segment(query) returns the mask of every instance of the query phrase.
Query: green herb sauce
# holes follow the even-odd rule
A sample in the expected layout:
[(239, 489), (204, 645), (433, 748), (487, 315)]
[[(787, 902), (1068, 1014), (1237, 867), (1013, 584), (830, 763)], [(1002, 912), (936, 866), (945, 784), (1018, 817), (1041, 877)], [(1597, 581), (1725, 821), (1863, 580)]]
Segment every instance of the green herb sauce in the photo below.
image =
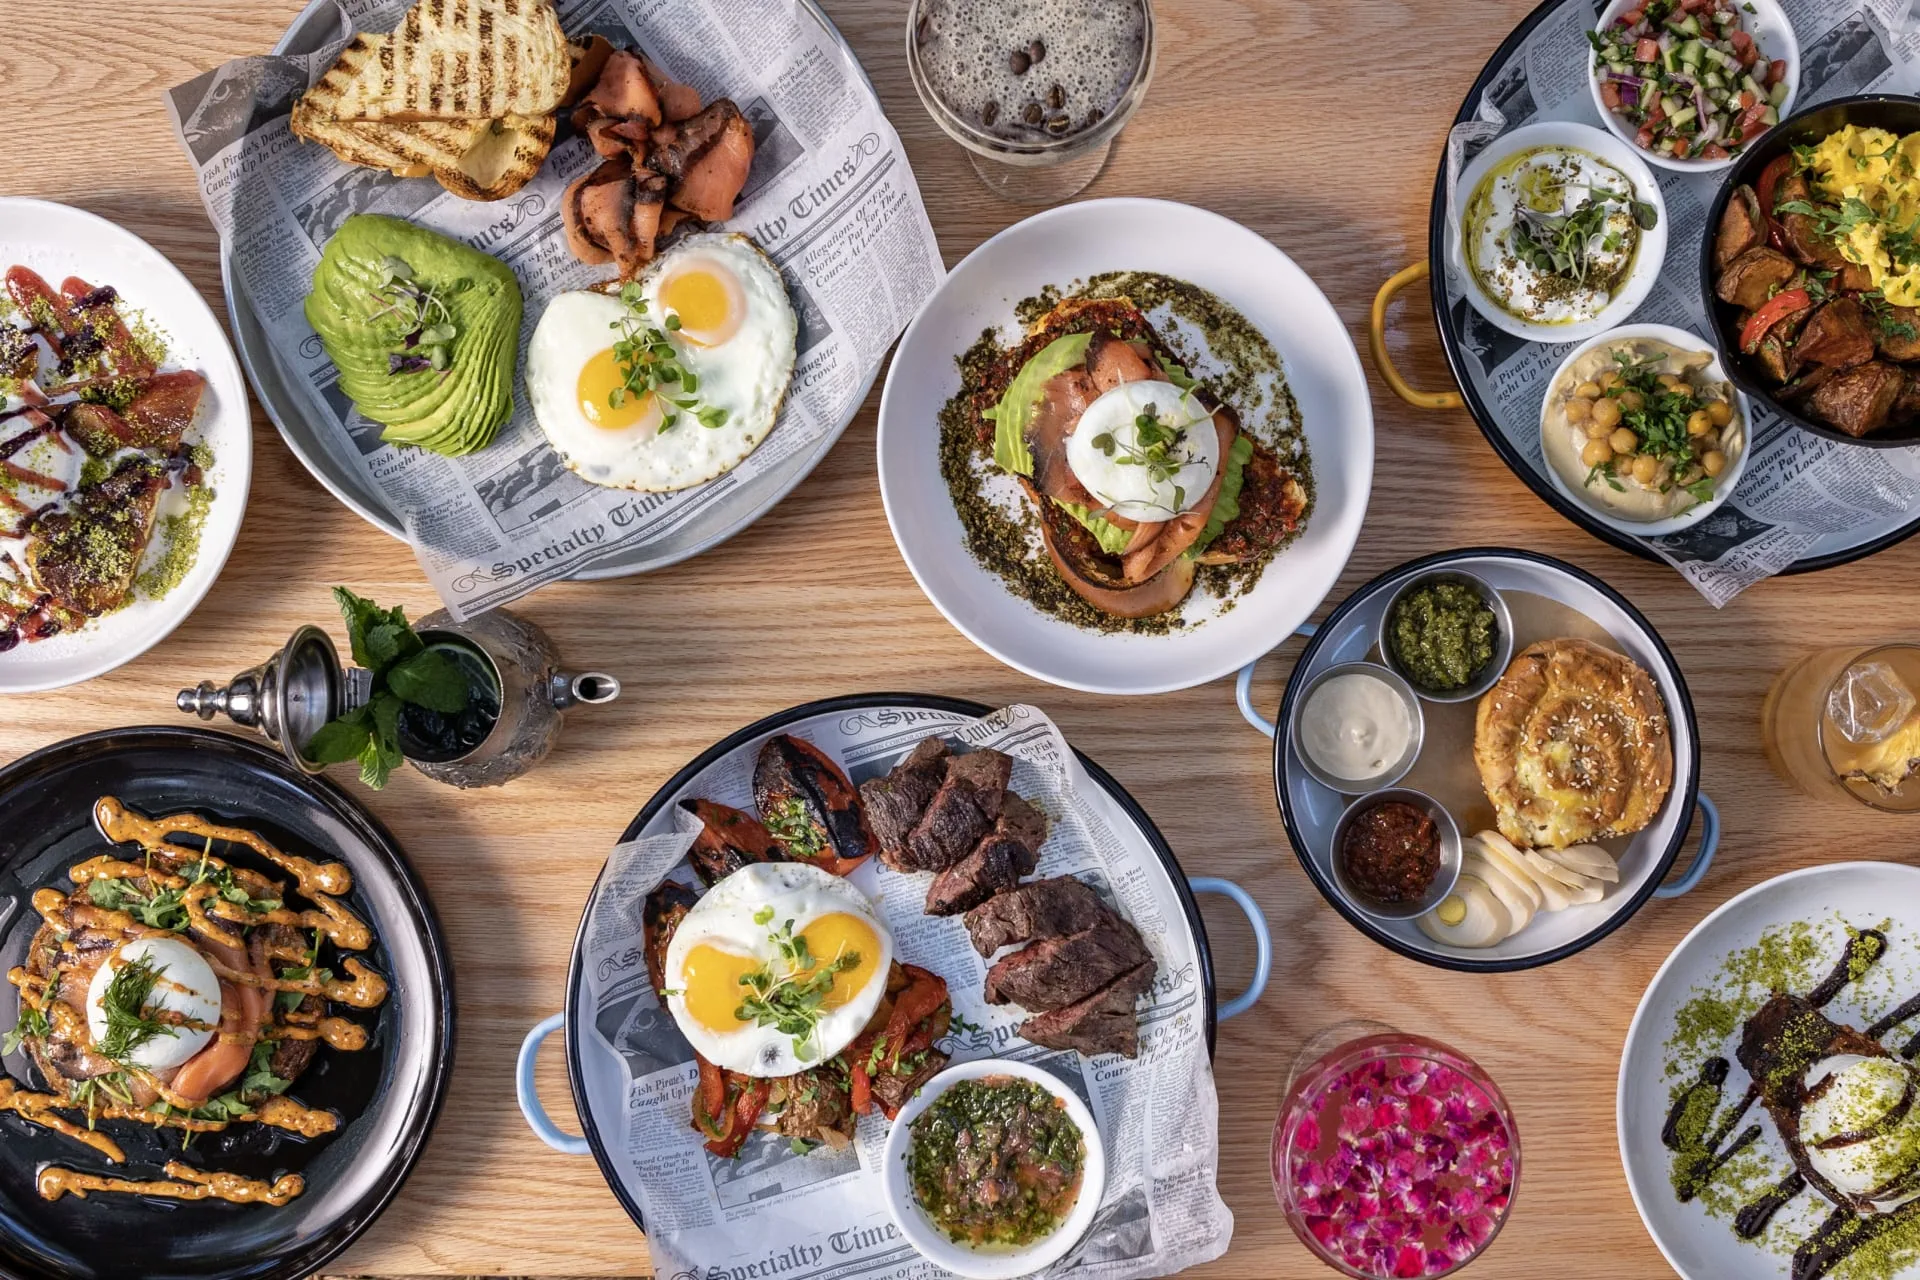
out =
[(1445, 693), (1464, 688), (1471, 683), (1494, 657), (1498, 629), (1495, 615), (1476, 590), (1461, 582), (1439, 581), (1411, 590), (1396, 602), (1389, 623), (1388, 637), (1395, 663), (1410, 681), (1431, 692)]
[(972, 1246), (1025, 1246), (1053, 1232), (1071, 1211), (1078, 1197), (1086, 1152), (1084, 1136), (1057, 1099), (1032, 1081), (1006, 1076), (991, 1076), (954, 1083), (912, 1122), (907, 1162), (909, 1185), (918, 1204), (951, 1240)]

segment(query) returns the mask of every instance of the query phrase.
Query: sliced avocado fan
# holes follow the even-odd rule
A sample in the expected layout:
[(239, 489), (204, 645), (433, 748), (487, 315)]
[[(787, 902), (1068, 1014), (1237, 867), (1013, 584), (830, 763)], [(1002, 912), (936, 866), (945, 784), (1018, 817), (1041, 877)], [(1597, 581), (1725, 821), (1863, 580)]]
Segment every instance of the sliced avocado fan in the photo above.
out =
[[(497, 258), (403, 219), (373, 214), (349, 216), (326, 245), (303, 310), (339, 373), (340, 384), (362, 415), (383, 425), (382, 439), (456, 457), (485, 448), (513, 412), (512, 385), (524, 304), (515, 273)], [(438, 368), (430, 365), (423, 353), (443, 349)], [(423, 344), (423, 336), (442, 339)]]

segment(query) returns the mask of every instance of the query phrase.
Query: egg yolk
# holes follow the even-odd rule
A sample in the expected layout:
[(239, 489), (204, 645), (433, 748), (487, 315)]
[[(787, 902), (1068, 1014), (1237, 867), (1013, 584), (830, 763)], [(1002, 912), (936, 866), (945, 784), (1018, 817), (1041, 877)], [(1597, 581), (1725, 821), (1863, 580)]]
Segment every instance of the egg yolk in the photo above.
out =
[[(582, 367), (577, 380), (576, 393), (581, 414), (592, 426), (611, 431), (647, 426), (656, 429), (662, 413), (653, 394), (637, 396), (625, 390), (625, 379), (618, 366), (613, 350), (610, 346), (594, 354)], [(617, 406), (612, 402), (617, 398), (621, 401)], [(616, 398), (615, 391), (624, 393)]]
[(680, 336), (698, 345), (710, 347), (719, 345), (733, 337), (741, 325), (745, 308), (744, 294), (734, 274), (717, 265), (702, 263), (685, 267), (667, 276), (660, 285), (659, 298), (662, 309), (678, 319)]
[[(768, 966), (766, 961), (701, 943), (689, 948), (681, 967), (682, 994), (686, 1011), (699, 1025), (717, 1033), (733, 1033), (752, 1023), (736, 1016), (748, 989), (741, 979)], [(881, 953), (878, 938), (869, 922), (849, 913), (831, 913), (812, 921), (797, 935), (806, 940), (811, 963), (803, 968), (785, 972), (788, 978), (803, 978), (845, 953), (858, 956), (856, 962), (836, 974), (819, 1007), (828, 1012), (847, 1005), (876, 978)], [(771, 962), (776, 975), (785, 969), (784, 957)]]

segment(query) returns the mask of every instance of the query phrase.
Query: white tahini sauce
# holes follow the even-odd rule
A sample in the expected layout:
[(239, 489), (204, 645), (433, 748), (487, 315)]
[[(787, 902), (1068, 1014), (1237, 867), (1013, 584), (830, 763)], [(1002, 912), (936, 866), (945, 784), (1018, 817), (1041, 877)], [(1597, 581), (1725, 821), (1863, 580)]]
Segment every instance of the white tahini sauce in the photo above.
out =
[(1299, 743), (1318, 768), (1342, 780), (1359, 781), (1379, 776), (1401, 759), (1413, 737), (1412, 716), (1402, 696), (1381, 678), (1356, 672), (1336, 676), (1319, 684), (1308, 698), (1302, 713)]

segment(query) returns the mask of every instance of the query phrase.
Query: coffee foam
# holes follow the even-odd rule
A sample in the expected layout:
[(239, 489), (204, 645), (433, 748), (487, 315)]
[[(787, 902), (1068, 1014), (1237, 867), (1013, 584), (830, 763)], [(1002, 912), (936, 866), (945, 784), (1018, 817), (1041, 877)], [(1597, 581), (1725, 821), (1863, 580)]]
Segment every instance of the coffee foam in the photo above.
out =
[[(930, 90), (955, 114), (979, 130), (1010, 141), (1032, 142), (1077, 132), (1115, 108), (1134, 79), (1144, 53), (1145, 19), (1143, 0), (928, 0), (922, 10), (918, 51)], [(1044, 57), (1020, 75), (1012, 70), (1012, 55), (1037, 41), (1044, 45)], [(1046, 100), (1056, 84), (1065, 95), (1061, 108), (1051, 108)], [(1064, 115), (1071, 124), (1057, 133), (1047, 130), (1046, 121)], [(1040, 107), (1041, 123), (1030, 124), (1023, 119), (1031, 104)], [(984, 115), (988, 102), (997, 104), (997, 119), (989, 126)]]

